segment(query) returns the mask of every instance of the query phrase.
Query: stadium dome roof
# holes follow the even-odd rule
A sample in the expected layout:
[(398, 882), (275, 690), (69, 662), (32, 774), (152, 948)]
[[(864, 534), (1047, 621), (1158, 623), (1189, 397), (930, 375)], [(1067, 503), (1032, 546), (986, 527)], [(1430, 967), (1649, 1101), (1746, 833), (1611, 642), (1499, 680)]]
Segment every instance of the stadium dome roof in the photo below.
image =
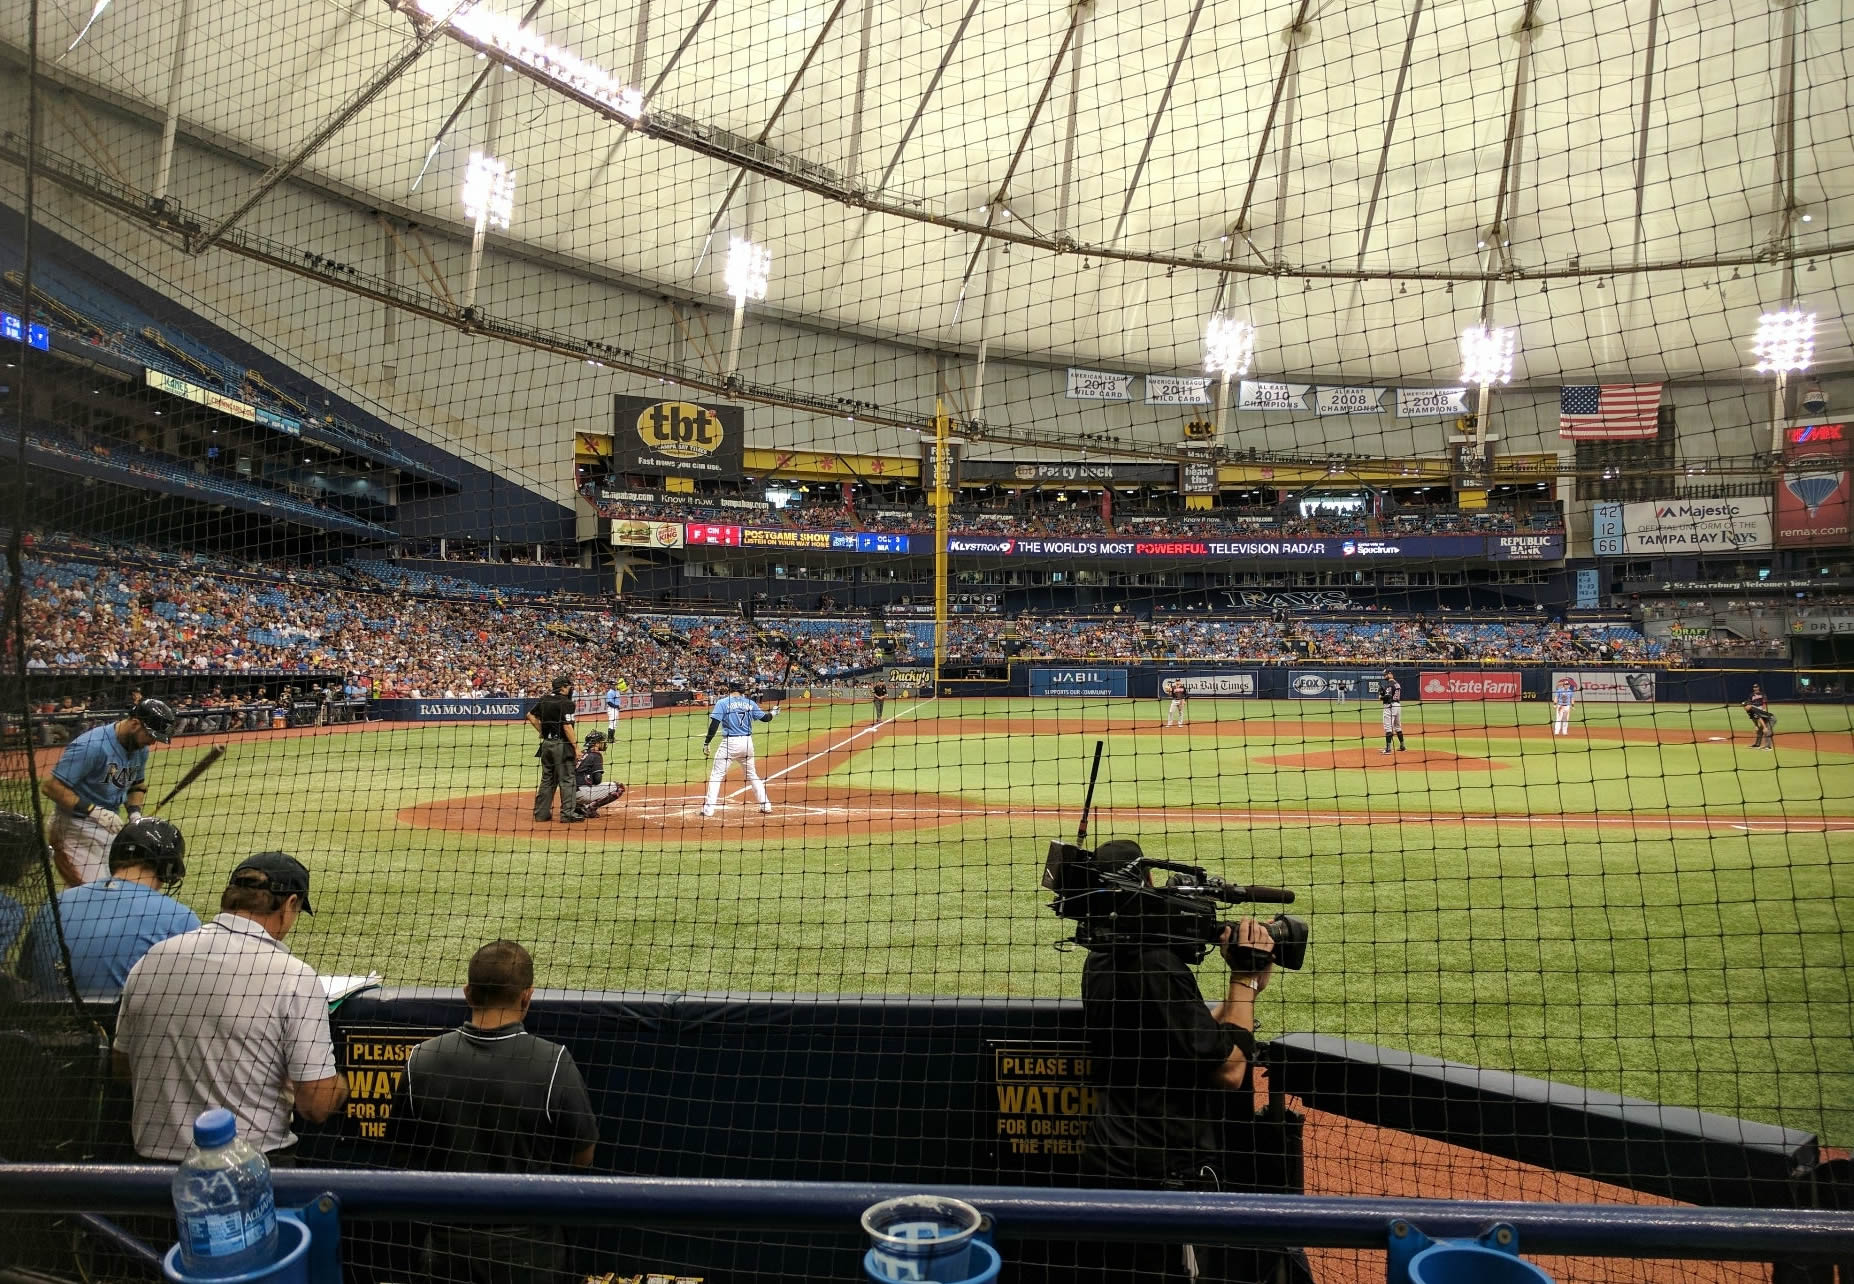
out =
[[(1072, 5), (1041, 0), (488, 0), (463, 8), (410, 60), (418, 34), (454, 0), (310, 2), (275, 0), (116, 0), (54, 72), (162, 111), (180, 12), (190, 2), (192, 35), (179, 110), (184, 129), (267, 163), (288, 156), (364, 97), (351, 119), (305, 158), (300, 174), (434, 223), (463, 224), (458, 198), (472, 151), (494, 152), (516, 172), (509, 240), (639, 282), (724, 300), (728, 239), (748, 236), (774, 255), (765, 311), (836, 329), (971, 350), (985, 332), (994, 354), (1129, 369), (1197, 369), (1206, 317), (1221, 309), (1258, 325), (1258, 370), (1383, 380), (1456, 373), (1458, 332), (1482, 318), (1520, 328), (1517, 380), (1746, 372), (1759, 313), (1796, 297), (1822, 317), (1817, 367), (1850, 360), (1835, 289), (1848, 283), (1854, 170), (1847, 18), (1833, 4), (1758, 0), (1283, 0), (1254, 4), (1184, 0)], [(183, 173), (173, 195), (210, 219), (232, 212), (251, 188), (191, 186)], [(46, 48), (64, 50), (91, 11), (68, 0), (46, 12)], [(572, 326), (564, 298), (497, 298), (498, 311)], [(25, 14), (15, 5), (0, 30), (21, 47)], [(316, 236), (307, 211), (296, 226), (306, 247)]]

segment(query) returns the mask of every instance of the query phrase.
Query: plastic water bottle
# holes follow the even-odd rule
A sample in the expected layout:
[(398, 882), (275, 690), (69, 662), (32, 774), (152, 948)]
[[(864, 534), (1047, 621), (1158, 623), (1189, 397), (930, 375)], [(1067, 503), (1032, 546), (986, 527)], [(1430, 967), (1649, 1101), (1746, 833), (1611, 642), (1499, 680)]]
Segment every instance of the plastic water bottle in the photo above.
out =
[(173, 1178), (172, 1193), (178, 1226), (181, 1263), (190, 1274), (202, 1277), (223, 1277), (241, 1274), (268, 1264), (275, 1253), (278, 1234), (270, 1165), (263, 1152), (237, 1136), (235, 1118), (229, 1110), (214, 1108), (199, 1115), (193, 1127), (193, 1145)]

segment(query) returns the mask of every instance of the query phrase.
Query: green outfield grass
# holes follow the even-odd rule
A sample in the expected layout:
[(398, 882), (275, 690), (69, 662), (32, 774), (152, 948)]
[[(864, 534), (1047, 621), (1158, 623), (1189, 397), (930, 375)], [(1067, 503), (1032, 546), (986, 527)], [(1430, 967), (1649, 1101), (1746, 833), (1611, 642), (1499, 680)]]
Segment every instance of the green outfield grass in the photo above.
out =
[[(520, 726), (441, 726), (237, 740), (229, 757), (171, 809), (190, 839), (187, 901), (207, 914), (235, 856), (273, 846), (295, 851), (315, 870), (317, 914), (290, 943), (325, 972), (381, 971), (392, 984), (458, 985), (470, 950), (498, 934), (530, 944), (546, 986), (615, 989), (1075, 996), (1081, 956), (1051, 948), (1064, 932), (1036, 885), (1047, 840), (1072, 837), (1095, 738), (1107, 742), (1093, 838), (1140, 837), (1150, 853), (1202, 863), (1229, 878), (1295, 887), (1314, 932), (1308, 970), (1279, 978), (1262, 1003), (1267, 1029), (1314, 1031), (1810, 1129), (1841, 1145), (1854, 1140), (1847, 925), (1854, 912), (1854, 806), (1854, 746), (1846, 707), (1783, 708), (1777, 754), (1749, 751), (1749, 725), (1735, 708), (1582, 706), (1572, 738), (1553, 741), (1544, 705), (1407, 705), (1410, 752), (1470, 760), (1378, 761), (1377, 706), (1195, 700), (1189, 730), (1160, 730), (1157, 701), (902, 701), (896, 726), (809, 761), (867, 722), (867, 705), (794, 706), (759, 737), (762, 763), (789, 829), (776, 839), (752, 823), (666, 829), (656, 840), (601, 841), (603, 821), (497, 838), (403, 824), (396, 813), (411, 804), (533, 788), (532, 740)], [(610, 761), (644, 807), (691, 808), (705, 770), (702, 712), (627, 718)], [(840, 811), (805, 812), (807, 794), (821, 788), (950, 797), (965, 809), (867, 825)], [(185, 743), (156, 756), (155, 794), (195, 757)], [(1363, 750), (1369, 757), (1330, 768), (1271, 760)]]

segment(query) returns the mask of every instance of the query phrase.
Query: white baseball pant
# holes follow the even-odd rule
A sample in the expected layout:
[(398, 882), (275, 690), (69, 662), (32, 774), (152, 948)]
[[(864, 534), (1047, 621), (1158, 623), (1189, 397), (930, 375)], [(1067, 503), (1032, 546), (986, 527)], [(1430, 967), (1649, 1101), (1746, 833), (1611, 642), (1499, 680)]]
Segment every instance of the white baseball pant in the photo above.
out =
[(722, 737), (714, 755), (703, 809), (710, 812), (717, 806), (722, 783), (735, 761), (741, 762), (758, 803), (763, 807), (770, 806), (764, 783), (756, 768), (753, 737), (749, 735)]
[(1384, 706), (1381, 718), (1382, 731), (1387, 734), (1401, 731), (1401, 703), (1393, 703)]
[(75, 817), (61, 810), (55, 814), (49, 828), (49, 839), (55, 854), (59, 857), (60, 870), (68, 881), (73, 870), (81, 883), (85, 883), (108, 876), (108, 854), (116, 833), (124, 824), (117, 814), (95, 810), (85, 817)]
[(1568, 705), (1555, 705), (1553, 719), (1553, 735), (1568, 735), (1572, 706)]

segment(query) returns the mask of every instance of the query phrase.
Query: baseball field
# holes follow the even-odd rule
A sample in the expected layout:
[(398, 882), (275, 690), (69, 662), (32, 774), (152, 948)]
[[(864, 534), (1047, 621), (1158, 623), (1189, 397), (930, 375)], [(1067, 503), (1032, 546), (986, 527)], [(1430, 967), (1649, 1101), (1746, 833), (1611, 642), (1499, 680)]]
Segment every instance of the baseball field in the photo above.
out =
[[(1037, 886), (1046, 843), (1074, 837), (1095, 740), (1105, 744), (1089, 839), (1138, 838), (1150, 854), (1201, 864), (1226, 878), (1292, 887), (1313, 931), (1307, 970), (1277, 977), (1261, 1006), (1266, 1029), (1313, 1031), (1819, 1131), (1827, 1142), (1854, 1142), (1847, 924), (1854, 908), (1854, 733), (1846, 707), (1784, 708), (1776, 752), (1753, 752), (1744, 714), (1729, 708), (1581, 706), (1568, 737), (1553, 737), (1543, 704), (1408, 706), (1408, 750), (1382, 757), (1376, 706), (1195, 700), (1185, 729), (1163, 729), (1156, 701), (897, 701), (876, 727), (867, 704), (792, 704), (757, 737), (776, 813), (762, 817), (735, 770), (714, 820), (700, 818), (703, 710), (626, 717), (607, 761), (628, 796), (583, 826), (532, 821), (533, 736), (519, 725), (402, 725), (229, 736), (229, 756), (168, 809), (190, 840), (184, 898), (206, 916), (235, 857), (280, 846), (313, 869), (316, 913), (289, 943), (325, 973), (381, 972), (389, 984), (457, 986), (472, 948), (499, 935), (532, 947), (543, 985), (561, 988), (1074, 996), (1082, 958), (1052, 948), (1066, 932)], [(151, 777), (156, 797), (207, 747), (196, 739), (158, 752)]]

